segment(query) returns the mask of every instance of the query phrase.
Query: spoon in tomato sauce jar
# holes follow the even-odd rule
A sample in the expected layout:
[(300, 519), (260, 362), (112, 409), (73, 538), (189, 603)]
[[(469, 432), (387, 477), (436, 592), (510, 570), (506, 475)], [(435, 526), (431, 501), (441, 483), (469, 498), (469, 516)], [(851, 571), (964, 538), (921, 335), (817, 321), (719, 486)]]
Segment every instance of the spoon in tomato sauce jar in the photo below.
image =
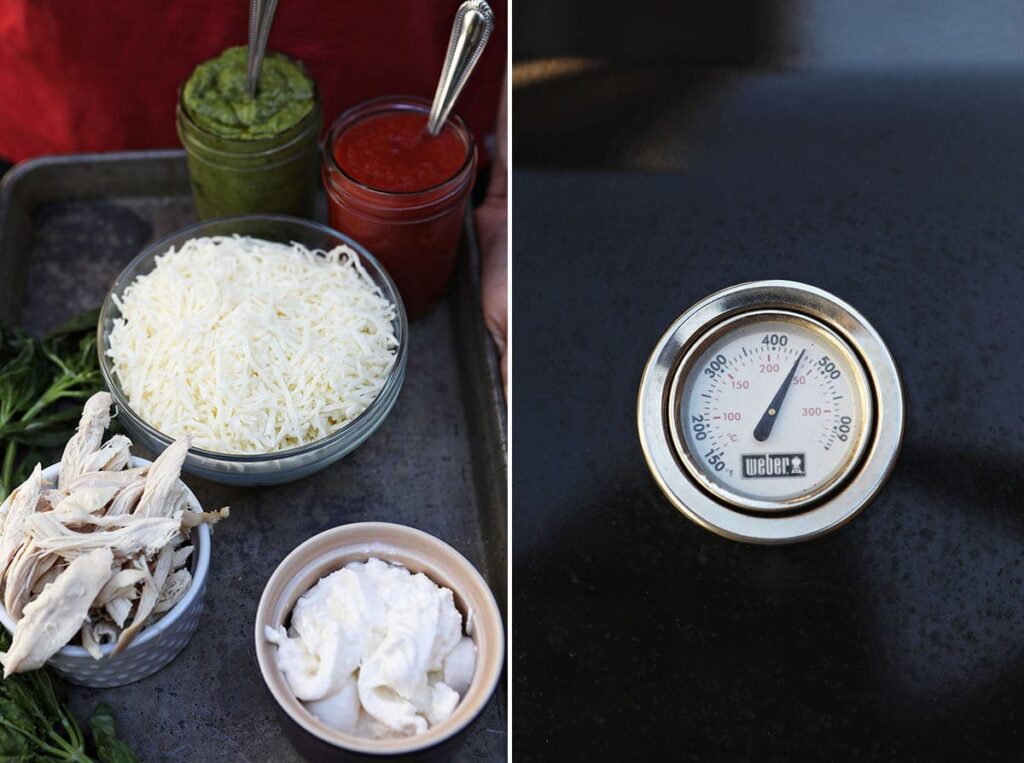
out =
[(444, 64), (432, 104), (427, 128), (430, 135), (435, 136), (439, 134), (452, 108), (478, 61), (494, 27), (494, 18), (492, 10), (484, 0), (467, 0), (457, 10)]

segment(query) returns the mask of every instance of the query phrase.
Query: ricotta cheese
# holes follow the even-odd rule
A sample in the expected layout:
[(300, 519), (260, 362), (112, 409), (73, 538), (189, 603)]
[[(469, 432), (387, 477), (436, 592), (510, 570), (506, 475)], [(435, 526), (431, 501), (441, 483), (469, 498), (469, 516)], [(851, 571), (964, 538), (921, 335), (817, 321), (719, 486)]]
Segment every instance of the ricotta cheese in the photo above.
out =
[(265, 638), (277, 645), (276, 660), (294, 694), (321, 721), (344, 732), (365, 737), (381, 738), (419, 734), (449, 717), (468, 688), (475, 670), (476, 648), (471, 638), (463, 634), (462, 616), (455, 607), (451, 589), (440, 587), (421, 573), (413, 574), (403, 567), (372, 558), (365, 562), (353, 563), (325, 577), (298, 600), (292, 612), (289, 630), (266, 628)]

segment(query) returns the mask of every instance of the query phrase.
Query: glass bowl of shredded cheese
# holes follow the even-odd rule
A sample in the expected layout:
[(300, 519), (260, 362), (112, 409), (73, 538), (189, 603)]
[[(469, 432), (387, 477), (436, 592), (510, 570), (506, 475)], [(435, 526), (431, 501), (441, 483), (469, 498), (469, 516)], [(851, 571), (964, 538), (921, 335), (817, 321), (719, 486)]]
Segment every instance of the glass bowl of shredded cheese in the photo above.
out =
[(278, 215), (251, 215), (210, 220), (186, 228), (151, 244), (121, 272), (102, 306), (98, 328), (101, 371), (115, 401), (119, 420), (138, 444), (157, 453), (185, 435), (192, 440), (184, 470), (217, 482), (248, 485), (277, 484), (304, 477), (338, 460), (363, 443), (381, 424), (394, 405), (405, 377), (409, 328), (402, 300), (389, 274), (369, 252), (347, 236), (316, 222)]

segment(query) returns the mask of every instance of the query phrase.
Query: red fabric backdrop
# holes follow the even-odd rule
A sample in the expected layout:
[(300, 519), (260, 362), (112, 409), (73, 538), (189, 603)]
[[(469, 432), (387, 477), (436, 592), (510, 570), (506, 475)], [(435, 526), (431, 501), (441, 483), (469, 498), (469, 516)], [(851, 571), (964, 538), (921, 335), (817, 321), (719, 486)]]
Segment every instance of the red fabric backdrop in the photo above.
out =
[[(173, 123), (177, 89), (195, 65), (231, 45), (246, 44), (249, 3), (244, 0), (1, 0), (0, 5), (0, 157), (16, 161), (43, 154), (179, 146)], [(303, 60), (318, 82), (323, 100), (326, 125), (344, 109), (366, 98), (389, 94), (432, 96), (458, 0), (280, 0), (269, 46)], [(481, 141), (493, 128), (506, 60), (507, 8), (505, 0), (490, 0), (497, 18), (496, 30), (456, 108)]]

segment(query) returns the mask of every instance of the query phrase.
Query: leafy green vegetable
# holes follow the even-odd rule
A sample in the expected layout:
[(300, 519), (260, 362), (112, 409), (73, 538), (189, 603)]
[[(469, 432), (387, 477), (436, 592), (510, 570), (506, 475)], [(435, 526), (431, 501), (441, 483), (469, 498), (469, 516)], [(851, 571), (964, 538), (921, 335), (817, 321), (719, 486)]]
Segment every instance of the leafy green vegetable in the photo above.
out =
[(96, 748), (98, 759), (104, 763), (131, 763), (136, 760), (134, 754), (128, 745), (117, 737), (115, 720), (111, 708), (105, 703), (101, 703), (95, 710), (90, 720), (89, 725)]
[[(58, 687), (47, 668), (5, 678), (0, 686), (0, 759), (7, 761), (73, 761), (77, 763), (133, 763), (136, 759), (131, 749), (116, 736), (116, 726), (109, 706), (100, 703), (89, 723), (91, 739), (87, 739), (74, 717), (62, 701)], [(8, 650), (11, 637), (0, 628), (0, 650)]]
[(15, 487), (26, 479), (32, 467), (46, 452), (63, 444), (70, 436), (80, 413), (80, 407), (67, 405), (69, 401), (82, 401), (103, 387), (98, 363), (96, 329), (98, 311), (94, 310), (74, 317), (54, 330), (43, 340), (37, 340), (19, 329), (0, 326), (0, 501), (4, 500)]
[[(36, 462), (45, 458), (49, 450), (61, 447), (71, 435), (80, 415), (80, 406), (69, 403), (83, 400), (102, 388), (102, 377), (98, 365), (96, 330), (98, 311), (89, 311), (70, 320), (39, 341), (19, 329), (0, 326), (0, 502), (25, 479)], [(0, 685), (0, 761), (73, 761), (80, 763), (133, 763), (136, 759), (130, 747), (118, 738), (111, 707), (100, 703), (89, 722), (88, 739), (62, 700), (59, 686), (46, 668), (5, 678)], [(10, 637), (0, 628), (0, 652), (9, 649)]]

